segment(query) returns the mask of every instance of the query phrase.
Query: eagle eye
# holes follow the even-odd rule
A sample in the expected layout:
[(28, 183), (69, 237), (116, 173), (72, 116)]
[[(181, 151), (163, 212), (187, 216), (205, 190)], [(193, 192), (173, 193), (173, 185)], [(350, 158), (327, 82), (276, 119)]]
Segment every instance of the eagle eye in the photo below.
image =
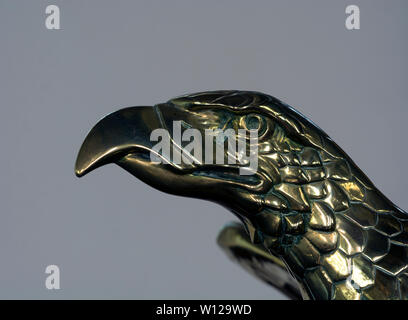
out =
[(243, 117), (243, 119), (242, 124), (245, 129), (250, 130), (256, 130), (258, 131), (258, 135), (261, 136), (266, 130), (266, 123), (265, 119), (261, 116), (257, 114), (248, 114)]

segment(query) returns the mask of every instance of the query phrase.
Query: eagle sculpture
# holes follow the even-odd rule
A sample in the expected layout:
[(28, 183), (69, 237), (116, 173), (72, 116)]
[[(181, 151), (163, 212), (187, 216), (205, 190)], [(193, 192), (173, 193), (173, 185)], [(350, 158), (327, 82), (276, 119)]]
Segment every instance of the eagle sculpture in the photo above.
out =
[[(384, 196), (338, 145), (311, 121), (291, 107), (276, 98), (259, 92), (243, 91), (215, 91), (185, 95), (151, 107), (130, 107), (112, 113), (95, 125), (84, 141), (78, 155), (75, 168), (76, 175), (80, 177), (96, 168), (109, 163), (115, 163), (149, 185), (167, 193), (210, 200), (227, 208), (242, 221), (226, 225), (218, 236), (218, 244), (235, 260), (250, 272), (295, 299), (343, 299), (352, 300), (375, 299), (408, 299), (408, 215)], [(163, 162), (152, 162), (150, 155), (154, 145), (150, 138), (152, 130), (160, 128), (171, 131), (173, 121), (181, 121), (184, 128), (196, 128), (203, 132), (207, 129), (256, 129), (258, 133), (258, 169), (254, 174), (239, 175), (240, 164), (175, 163), (163, 156)], [(175, 138), (170, 140), (174, 147)]]

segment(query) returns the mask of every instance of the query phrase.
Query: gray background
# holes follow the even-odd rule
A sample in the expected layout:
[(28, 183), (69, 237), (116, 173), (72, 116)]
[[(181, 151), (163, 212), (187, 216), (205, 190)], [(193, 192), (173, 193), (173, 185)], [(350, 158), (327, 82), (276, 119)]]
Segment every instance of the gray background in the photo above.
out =
[[(265, 299), (284, 298), (281, 294), (253, 278), (225, 257), (215, 244), (216, 235), (223, 224), (234, 217), (226, 210), (212, 203), (167, 195), (148, 187), (118, 167), (110, 165), (94, 172), (80, 180), (74, 176), (74, 161), (80, 145), (88, 130), (103, 116), (123, 106), (155, 104), (184, 93), (217, 89), (250, 89), (269, 93), (294, 106), (324, 129), (356, 162), (389, 198), (403, 208), (408, 209), (407, 136), (407, 56), (408, 1), (395, 1), (303, 1), (99, 1), (4, 1), (0, 1), (0, 168), (1, 172), (0, 195), (0, 298), (222, 298)], [(358, 4), (361, 10), (361, 31), (347, 31), (344, 25), (347, 4)], [(52, 31), (45, 28), (45, 7), (50, 4), (60, 5), (62, 30)], [(61, 291), (45, 289), (45, 266), (56, 263), (61, 269)]]

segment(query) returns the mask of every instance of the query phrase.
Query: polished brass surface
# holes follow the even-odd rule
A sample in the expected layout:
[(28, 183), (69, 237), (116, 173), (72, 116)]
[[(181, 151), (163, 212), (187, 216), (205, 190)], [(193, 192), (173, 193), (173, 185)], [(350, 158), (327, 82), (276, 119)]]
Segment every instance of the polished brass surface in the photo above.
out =
[[(164, 192), (214, 201), (229, 209), (242, 221), (242, 225), (233, 224), (224, 228), (218, 239), (220, 246), (250, 272), (281, 290), (292, 298), (321, 299), (408, 299), (408, 215), (385, 197), (346, 154), (318, 127), (294, 109), (275, 98), (258, 92), (236, 91), (215, 91), (186, 95), (152, 107), (131, 107), (114, 112), (103, 119), (90, 131), (79, 152), (75, 169), (77, 175), (81, 176), (104, 164), (115, 163), (146, 183)], [(162, 155), (163, 163), (150, 162), (151, 141), (149, 137), (153, 129), (163, 128), (172, 133), (172, 122), (181, 120), (186, 128), (207, 129), (246, 128), (255, 116), (259, 128), (258, 149), (258, 171), (253, 175), (239, 175), (238, 165), (210, 165), (202, 163), (178, 164)]]

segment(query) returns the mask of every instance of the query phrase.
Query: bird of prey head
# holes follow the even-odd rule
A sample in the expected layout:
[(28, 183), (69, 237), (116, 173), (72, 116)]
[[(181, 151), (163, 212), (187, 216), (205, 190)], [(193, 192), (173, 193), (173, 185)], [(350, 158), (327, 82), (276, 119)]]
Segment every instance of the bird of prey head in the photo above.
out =
[[(385, 197), (343, 151), (317, 126), (294, 109), (275, 98), (258, 92), (238, 91), (213, 91), (182, 96), (151, 107), (131, 107), (114, 112), (103, 119), (89, 132), (79, 152), (75, 168), (77, 176), (82, 176), (96, 168), (108, 163), (115, 163), (149, 185), (168, 193), (205, 199), (216, 202), (231, 210), (243, 223), (248, 239), (234, 226), (227, 227), (219, 237), (220, 245), (261, 278), (287, 292), (295, 292), (296, 282), (303, 297), (315, 299), (387, 299), (408, 297), (408, 275), (405, 271), (408, 265), (408, 216)], [(174, 121), (181, 121), (182, 129), (195, 128), (205, 135), (206, 130), (224, 130), (228, 128), (248, 130), (256, 129), (258, 134), (257, 151), (257, 170), (253, 174), (243, 175), (240, 170), (246, 163), (207, 164), (202, 160), (179, 163), (154, 149), (150, 134), (156, 129), (165, 129), (172, 135)], [(297, 282), (274, 278), (272, 266), (277, 266)], [(171, 136), (172, 150), (182, 150), (187, 143)], [(152, 162), (150, 152), (161, 158), (162, 162)], [(225, 159), (230, 151), (225, 147)]]

